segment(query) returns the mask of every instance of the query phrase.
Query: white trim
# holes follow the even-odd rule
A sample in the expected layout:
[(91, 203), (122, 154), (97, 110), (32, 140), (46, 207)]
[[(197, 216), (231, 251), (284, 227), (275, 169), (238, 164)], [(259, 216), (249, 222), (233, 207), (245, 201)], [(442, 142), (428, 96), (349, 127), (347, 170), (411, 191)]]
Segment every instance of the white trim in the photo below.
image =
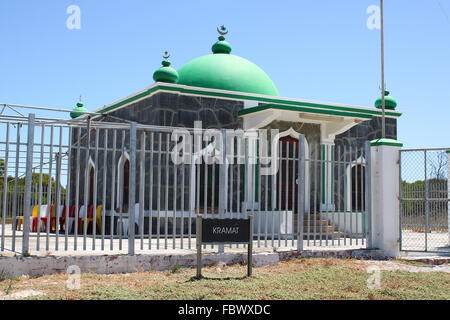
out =
[[(346, 205), (347, 203), (345, 210), (348, 211), (352, 211), (352, 183), (353, 185), (352, 173), (351, 171), (355, 166), (360, 165), (364, 168), (366, 165), (366, 161), (364, 157), (360, 155), (360, 157), (355, 160), (354, 160), (348, 165), (346, 167), (345, 179), (347, 180), (346, 196), (347, 200)], [(361, 181), (361, 177), (358, 177), (358, 180)], [(360, 207), (360, 211), (364, 211), (361, 209)]]
[(126, 151), (120, 156), (117, 167), (117, 171), (118, 177), (117, 181), (116, 208), (120, 208), (120, 205), (123, 199), (123, 183), (124, 175), (123, 177), (124, 171), (124, 164), (126, 160), (130, 161), (130, 157), (128, 153)]

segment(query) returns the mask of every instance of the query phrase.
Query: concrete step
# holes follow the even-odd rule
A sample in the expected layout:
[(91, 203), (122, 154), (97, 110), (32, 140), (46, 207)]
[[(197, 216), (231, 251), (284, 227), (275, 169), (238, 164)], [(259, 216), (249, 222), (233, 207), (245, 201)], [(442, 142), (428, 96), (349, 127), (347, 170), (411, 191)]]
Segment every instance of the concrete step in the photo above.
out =
[(303, 239), (306, 240), (324, 240), (329, 239), (327, 240), (342, 238), (343, 236), (343, 234), (338, 232), (329, 232), (328, 235), (326, 233), (321, 235), (320, 234), (304, 234)]
[(315, 226), (313, 225), (320, 226), (320, 225), (324, 226), (329, 224), (327, 220), (304, 220), (304, 226), (308, 226), (308, 224), (311, 226)]
[(316, 233), (316, 234), (321, 232), (326, 234), (328, 230), (328, 233), (332, 233), (334, 231), (338, 231), (338, 229), (339, 228), (328, 225), (324, 225), (322, 226), (304, 226), (303, 230), (305, 234), (306, 233), (308, 232), (311, 233)]

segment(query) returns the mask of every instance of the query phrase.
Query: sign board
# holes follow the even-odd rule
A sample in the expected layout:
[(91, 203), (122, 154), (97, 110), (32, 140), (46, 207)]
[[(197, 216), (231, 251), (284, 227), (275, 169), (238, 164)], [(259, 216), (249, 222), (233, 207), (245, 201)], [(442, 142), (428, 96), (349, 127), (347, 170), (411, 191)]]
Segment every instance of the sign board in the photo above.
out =
[(202, 266), (201, 251), (203, 244), (248, 244), (248, 276), (251, 276), (252, 272), (252, 259), (253, 237), (253, 216), (249, 216), (248, 219), (203, 219), (201, 215), (197, 215), (197, 227), (196, 232), (197, 236), (196, 240), (197, 244), (197, 278), (201, 278), (201, 270)]
[(211, 244), (226, 243), (230, 244), (247, 243), (249, 242), (250, 232), (250, 219), (202, 219), (202, 237), (201, 239), (203, 244)]

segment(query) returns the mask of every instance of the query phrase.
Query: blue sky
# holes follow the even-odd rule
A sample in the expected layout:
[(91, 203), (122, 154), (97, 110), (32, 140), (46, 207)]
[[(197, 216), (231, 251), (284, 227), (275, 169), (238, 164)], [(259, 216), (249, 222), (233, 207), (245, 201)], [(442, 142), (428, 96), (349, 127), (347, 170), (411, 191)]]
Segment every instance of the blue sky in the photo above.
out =
[[(245, 1), (166, 1), (42, 0), (38, 1), (0, 0), (0, 102), (72, 109), (81, 94), (87, 109), (92, 110), (136, 92), (152, 84), (152, 74), (160, 65), (162, 53), (167, 49), (171, 54), (172, 66), (177, 69), (192, 59), (210, 52), (211, 45), (217, 40), (216, 27), (224, 23), (230, 30), (226, 40), (232, 44), (234, 54), (247, 58), (261, 67), (273, 80), (282, 96), (371, 107), (379, 94), (380, 78), (380, 30), (369, 30), (365, 24), (369, 16), (365, 11), (370, 4), (378, 5), (378, 0), (337, 1), (333, 0), (308, 1), (304, 0), (284, 1), (249, 0)], [(387, 87), (398, 102), (398, 109), (404, 112), (398, 123), (398, 138), (407, 148), (426, 147), (450, 147), (450, 0), (385, 0), (385, 71)], [(67, 7), (73, 4), (81, 8), (81, 30), (70, 30), (66, 27)], [(40, 111), (39, 115), (51, 115)]]

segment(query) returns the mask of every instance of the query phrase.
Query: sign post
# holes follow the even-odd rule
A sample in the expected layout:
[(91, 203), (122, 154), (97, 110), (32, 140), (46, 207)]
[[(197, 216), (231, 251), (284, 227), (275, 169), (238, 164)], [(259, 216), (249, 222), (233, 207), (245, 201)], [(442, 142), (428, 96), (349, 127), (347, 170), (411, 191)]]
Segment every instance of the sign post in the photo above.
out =
[(253, 258), (252, 260), (253, 240), (253, 216), (249, 215), (248, 219), (203, 219), (201, 215), (198, 215), (196, 220), (197, 264), (197, 276), (198, 280), (202, 277), (201, 273), (202, 263), (202, 244), (217, 244), (221, 245), (226, 244), (248, 244), (248, 270), (247, 275), (252, 276), (252, 266)]

